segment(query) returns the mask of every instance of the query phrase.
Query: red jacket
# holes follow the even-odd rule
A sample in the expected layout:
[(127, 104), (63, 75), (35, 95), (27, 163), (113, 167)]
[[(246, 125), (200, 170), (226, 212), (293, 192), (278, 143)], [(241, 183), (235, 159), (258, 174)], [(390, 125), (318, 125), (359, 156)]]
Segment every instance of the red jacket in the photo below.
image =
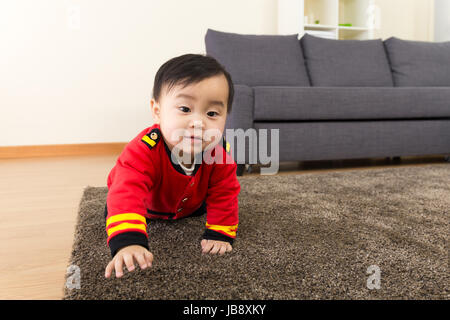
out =
[(220, 164), (202, 161), (197, 164), (192, 175), (186, 175), (178, 163), (171, 161), (170, 151), (163, 138), (158, 123), (140, 132), (132, 141), (127, 144), (110, 173), (107, 182), (108, 189), (107, 204), (105, 211), (106, 221), (107, 243), (111, 250), (112, 257), (122, 247), (134, 244), (142, 245), (148, 249), (147, 223), (153, 218), (168, 219), (177, 219), (203, 213), (206, 205), (206, 229), (203, 235), (203, 239), (214, 239), (233, 243), (238, 225), (238, 195), (240, 191), (240, 186), (236, 176), (236, 164), (229, 153), (226, 141), (217, 145), (210, 155), (214, 157), (217, 152), (222, 152), (224, 161)]

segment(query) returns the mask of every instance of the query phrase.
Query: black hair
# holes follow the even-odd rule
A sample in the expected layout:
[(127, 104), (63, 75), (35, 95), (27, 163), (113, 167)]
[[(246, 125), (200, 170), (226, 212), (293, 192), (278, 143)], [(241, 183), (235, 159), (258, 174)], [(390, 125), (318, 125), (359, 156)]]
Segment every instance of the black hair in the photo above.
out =
[(166, 85), (168, 91), (174, 86), (179, 84), (183, 85), (183, 88), (191, 84), (197, 83), (207, 78), (222, 74), (226, 77), (229, 90), (227, 108), (227, 113), (231, 112), (234, 93), (234, 89), (231, 77), (229, 73), (225, 69), (216, 59), (208, 55), (196, 54), (185, 54), (171, 59), (166, 62), (160, 67), (155, 76), (153, 91), (153, 99), (159, 101), (163, 86)]

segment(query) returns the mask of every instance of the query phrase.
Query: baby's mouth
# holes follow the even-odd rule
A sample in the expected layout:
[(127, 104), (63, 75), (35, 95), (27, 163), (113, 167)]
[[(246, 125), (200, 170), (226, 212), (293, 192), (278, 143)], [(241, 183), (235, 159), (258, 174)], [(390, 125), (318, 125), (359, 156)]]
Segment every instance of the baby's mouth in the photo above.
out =
[(190, 139), (192, 141), (201, 141), (204, 140), (200, 137), (192, 136), (185, 136), (186, 139)]

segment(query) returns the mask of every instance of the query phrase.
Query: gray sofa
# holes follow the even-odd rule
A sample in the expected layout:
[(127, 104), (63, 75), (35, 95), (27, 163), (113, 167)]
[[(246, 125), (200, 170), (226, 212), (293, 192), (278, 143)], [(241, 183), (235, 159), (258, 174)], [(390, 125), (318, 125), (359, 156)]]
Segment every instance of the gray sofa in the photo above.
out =
[[(208, 29), (205, 37), (206, 53), (216, 58), (230, 73), (234, 83), (235, 95), (232, 112), (228, 117), (226, 129), (279, 129), (279, 145), (280, 161), (293, 161), (393, 157), (417, 155), (450, 155), (450, 42), (439, 43), (408, 41), (392, 37), (386, 40), (335, 40), (319, 38), (306, 34), (299, 40), (297, 35), (246, 35), (222, 32)], [(252, 146), (246, 144), (245, 163), (251, 163)], [(238, 174), (242, 173), (243, 161), (239, 160)]]

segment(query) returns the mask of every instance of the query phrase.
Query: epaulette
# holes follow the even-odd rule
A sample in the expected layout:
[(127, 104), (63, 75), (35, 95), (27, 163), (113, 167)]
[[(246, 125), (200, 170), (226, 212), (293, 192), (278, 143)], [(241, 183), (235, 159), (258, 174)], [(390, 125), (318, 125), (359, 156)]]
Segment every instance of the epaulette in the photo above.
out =
[(230, 153), (230, 145), (225, 139), (225, 137), (223, 137), (223, 147), (226, 151), (229, 155)]
[(159, 129), (158, 128), (154, 128), (147, 134), (143, 136), (141, 140), (151, 149), (158, 143), (161, 137), (161, 133)]

